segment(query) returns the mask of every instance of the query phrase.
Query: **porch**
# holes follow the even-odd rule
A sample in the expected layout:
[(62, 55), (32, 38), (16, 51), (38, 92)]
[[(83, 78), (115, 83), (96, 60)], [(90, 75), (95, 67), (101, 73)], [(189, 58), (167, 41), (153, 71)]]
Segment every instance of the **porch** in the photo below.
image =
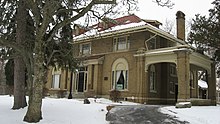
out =
[[(145, 61), (144, 63), (145, 67), (145, 71), (147, 75), (147, 87), (146, 85), (147, 92), (142, 92), (147, 95), (145, 95), (147, 103), (157, 103), (165, 100), (168, 105), (170, 101), (172, 103), (174, 102), (191, 101), (193, 105), (216, 105), (216, 90), (215, 69), (214, 62), (207, 57), (201, 54), (195, 52), (193, 49), (186, 45), (181, 45), (174, 47), (164, 48), (140, 52), (135, 55), (137, 57), (144, 57)], [(201, 97), (199, 83), (198, 85), (198, 80), (201, 79), (201, 75), (203, 76), (203, 80), (207, 83), (207, 92), (205, 97)], [(158, 82), (154, 84), (160, 87), (157, 91), (157, 95), (153, 95), (152, 89), (154, 89), (153, 81)], [(152, 77), (152, 75), (159, 75), (161, 76)], [(199, 71), (201, 74), (200, 76)]]

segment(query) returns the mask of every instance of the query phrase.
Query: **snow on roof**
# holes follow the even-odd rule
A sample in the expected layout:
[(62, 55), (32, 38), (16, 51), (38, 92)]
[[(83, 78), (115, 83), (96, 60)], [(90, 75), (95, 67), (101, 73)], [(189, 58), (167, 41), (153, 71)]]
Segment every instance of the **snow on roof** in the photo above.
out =
[(207, 82), (206, 82), (202, 80), (198, 80), (198, 86), (202, 88), (208, 88)]
[(146, 22), (142, 21), (140, 22), (136, 22), (122, 25), (118, 25), (102, 31), (99, 31), (99, 29), (92, 29), (86, 32), (85, 33), (74, 37), (73, 40), (80, 40), (89, 38), (93, 38), (97, 36), (98, 35), (105, 33), (114, 32), (119, 30), (131, 28), (136, 27), (142, 26), (147, 24)]

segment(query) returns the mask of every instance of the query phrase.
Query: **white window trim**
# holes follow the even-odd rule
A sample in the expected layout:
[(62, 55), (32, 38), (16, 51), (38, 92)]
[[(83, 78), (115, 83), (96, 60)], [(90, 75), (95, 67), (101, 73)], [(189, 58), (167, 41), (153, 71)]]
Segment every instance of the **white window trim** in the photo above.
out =
[[(129, 35), (125, 35), (125, 36), (114, 37), (113, 40), (113, 51), (125, 51), (130, 49), (130, 36)], [(118, 42), (118, 39), (121, 38), (122, 38), (125, 37), (126, 41), (126, 48), (124, 49), (118, 49), (118, 44), (119, 46)], [(128, 41), (128, 39), (129, 39), (129, 40)]]
[[(125, 80), (125, 83), (127, 83), (123, 85), (127, 85), (125, 86), (127, 87), (118, 91), (128, 91), (128, 88), (129, 84), (128, 86), (129, 78), (129, 73), (127, 60), (124, 59), (124, 58), (120, 58), (116, 60), (115, 61), (112, 66), (112, 71), (111, 76), (112, 74), (111, 78), (112, 76), (112, 85), (111, 90), (117, 89), (116, 88), (116, 84), (117, 80), (116, 78), (117, 74), (116, 73), (117, 71), (121, 71), (125, 72), (124, 74), (125, 78), (124, 76)], [(124, 67), (120, 69), (117, 68), (119, 64), (123, 64)], [(127, 79), (126, 76), (126, 71), (127, 73)]]

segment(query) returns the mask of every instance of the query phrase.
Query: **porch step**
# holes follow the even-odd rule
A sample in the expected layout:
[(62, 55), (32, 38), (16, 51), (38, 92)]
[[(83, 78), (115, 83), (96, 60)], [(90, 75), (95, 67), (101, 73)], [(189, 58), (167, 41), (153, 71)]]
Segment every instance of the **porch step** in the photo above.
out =
[(84, 93), (73, 93), (73, 98), (85, 98), (85, 97)]

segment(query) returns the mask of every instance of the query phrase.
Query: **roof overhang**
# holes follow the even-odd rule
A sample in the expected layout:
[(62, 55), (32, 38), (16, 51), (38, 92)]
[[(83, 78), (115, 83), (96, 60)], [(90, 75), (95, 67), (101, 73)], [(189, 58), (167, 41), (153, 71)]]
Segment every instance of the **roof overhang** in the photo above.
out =
[(147, 25), (144, 25), (133, 27), (128, 28), (119, 30), (105, 32), (101, 33), (97, 33), (96, 35), (86, 36), (78, 38), (73, 40), (73, 44), (77, 43), (86, 42), (96, 39), (106, 38), (115, 36), (120, 35), (131, 33), (137, 32), (148, 31), (158, 35), (167, 39), (171, 41), (176, 42), (180, 44), (186, 44), (186, 42), (177, 38), (170, 34), (149, 24), (145, 24)]

